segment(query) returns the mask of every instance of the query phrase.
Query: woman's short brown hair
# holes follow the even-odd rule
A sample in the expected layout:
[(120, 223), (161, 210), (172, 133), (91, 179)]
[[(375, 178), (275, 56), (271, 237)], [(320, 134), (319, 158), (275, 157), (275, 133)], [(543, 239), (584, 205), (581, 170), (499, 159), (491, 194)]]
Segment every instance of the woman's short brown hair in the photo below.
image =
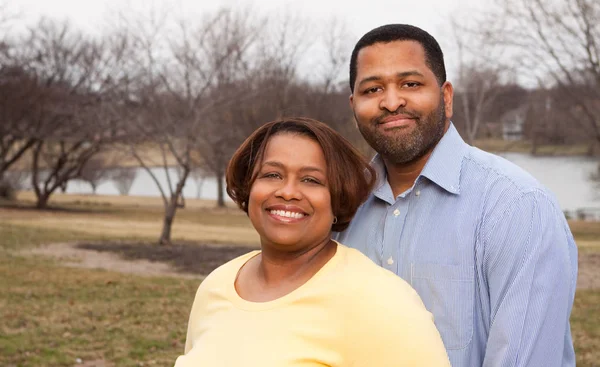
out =
[(332, 226), (332, 231), (341, 231), (347, 228), (358, 208), (367, 198), (375, 182), (375, 172), (364, 157), (342, 136), (324, 123), (312, 119), (296, 117), (273, 121), (265, 124), (252, 133), (242, 144), (235, 153), (229, 163), (226, 176), (227, 193), (238, 206), (247, 213), (250, 190), (256, 178), (256, 166), (261, 161), (269, 139), (273, 136), (284, 133), (297, 134), (309, 137), (320, 145), (327, 163), (327, 173), (333, 214), (338, 220)]

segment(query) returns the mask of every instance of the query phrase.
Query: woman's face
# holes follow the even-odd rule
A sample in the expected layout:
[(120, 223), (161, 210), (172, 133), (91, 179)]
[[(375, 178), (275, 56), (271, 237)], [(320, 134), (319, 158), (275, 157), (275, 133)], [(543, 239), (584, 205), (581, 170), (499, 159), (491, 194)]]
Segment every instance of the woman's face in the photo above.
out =
[(248, 207), (248, 215), (253, 225), (261, 237), (261, 244), (286, 251), (300, 251), (330, 238), (333, 216), (327, 178), (327, 167), (323, 151), (317, 142), (303, 135), (288, 133), (281, 133), (271, 137), (267, 144), (262, 161), (255, 169), (258, 173), (250, 191)]

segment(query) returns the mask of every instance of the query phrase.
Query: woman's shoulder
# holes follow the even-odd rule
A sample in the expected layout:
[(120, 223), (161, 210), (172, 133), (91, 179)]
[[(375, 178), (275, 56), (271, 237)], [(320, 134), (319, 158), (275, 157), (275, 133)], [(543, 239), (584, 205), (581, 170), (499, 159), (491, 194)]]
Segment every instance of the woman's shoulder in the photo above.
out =
[(356, 291), (355, 293), (357, 297), (375, 297), (381, 299), (383, 298), (387, 299), (389, 304), (396, 306), (400, 304), (420, 308), (424, 308), (422, 301), (410, 284), (392, 272), (377, 265), (373, 261), (356, 249), (350, 248), (340, 244), (339, 248), (343, 251), (345, 277), (353, 284)]
[[(350, 292), (346, 292), (341, 301), (345, 305), (339, 313), (347, 320), (353, 321), (345, 324), (350, 346), (348, 350), (349, 358), (357, 366), (377, 365), (382, 366), (402, 365), (419, 366), (449, 366), (448, 359), (440, 336), (433, 321), (433, 316), (426, 309), (416, 291), (405, 281), (392, 272), (378, 266), (360, 252), (342, 245), (339, 247), (344, 258), (346, 278), (355, 285)], [(362, 348), (355, 348), (358, 344)]]

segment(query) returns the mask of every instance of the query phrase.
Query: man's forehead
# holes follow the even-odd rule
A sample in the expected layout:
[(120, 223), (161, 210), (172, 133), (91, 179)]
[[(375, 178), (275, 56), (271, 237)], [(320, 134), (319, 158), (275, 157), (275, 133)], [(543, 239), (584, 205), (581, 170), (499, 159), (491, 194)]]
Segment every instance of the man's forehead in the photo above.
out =
[(366, 47), (360, 50), (357, 59), (356, 67), (357, 83), (366, 78), (370, 78), (377, 75), (388, 75), (403, 73), (410, 71), (415, 71), (423, 75), (428, 75), (431, 71), (427, 63), (424, 49), (421, 44), (415, 41), (410, 40), (408, 41), (394, 41), (385, 43), (381, 42)]
[(419, 42), (412, 40), (396, 40), (398, 41), (382, 42), (378, 42), (360, 49), (357, 56), (357, 63), (366, 58), (377, 58), (381, 56), (385, 57), (393, 54), (397, 56), (401, 56), (413, 58), (420, 58), (424, 60), (425, 56), (425, 51), (423, 47)]

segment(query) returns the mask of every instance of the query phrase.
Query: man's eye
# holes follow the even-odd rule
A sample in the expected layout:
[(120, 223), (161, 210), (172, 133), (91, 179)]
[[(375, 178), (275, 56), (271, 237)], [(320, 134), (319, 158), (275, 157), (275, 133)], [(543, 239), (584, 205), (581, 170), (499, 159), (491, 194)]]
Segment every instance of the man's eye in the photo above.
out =
[(404, 83), (404, 87), (405, 86), (409, 88), (414, 88), (420, 86), (420, 83), (416, 82), (406, 82), (408, 83)]
[(373, 88), (369, 88), (364, 91), (364, 94), (368, 94), (375, 93), (381, 90), (381, 88), (379, 87), (371, 87)]

